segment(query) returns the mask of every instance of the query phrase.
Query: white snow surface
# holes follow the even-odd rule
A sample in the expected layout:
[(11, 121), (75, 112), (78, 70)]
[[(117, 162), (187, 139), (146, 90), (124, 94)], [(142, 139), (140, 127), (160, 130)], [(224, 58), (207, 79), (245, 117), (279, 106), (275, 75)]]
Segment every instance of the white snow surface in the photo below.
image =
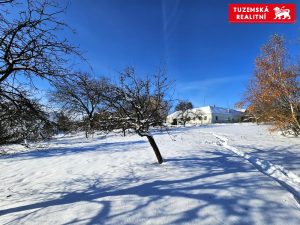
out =
[(240, 156), (246, 159), (251, 163), (260, 171), (275, 179), (276, 180), (285, 187), (294, 195), (296, 200), (300, 203), (300, 178), (292, 172), (285, 169), (284, 167), (277, 165), (272, 164), (270, 161), (266, 160), (262, 160), (250, 154), (245, 153), (234, 147), (229, 145), (228, 143), (228, 139), (225, 137), (213, 133), (211, 133), (221, 141), (217, 143), (220, 145)]
[(146, 139), (135, 135), (123, 137), (118, 134), (110, 134), (106, 136), (99, 134), (89, 139), (85, 139), (83, 134), (56, 137), (50, 141), (31, 145), (30, 149), (17, 145), (2, 146), (0, 150), (11, 153), (0, 157), (0, 224), (202, 224), (300, 224), (300, 213), (297, 198), (300, 170), (300, 138), (290, 138), (268, 133), (268, 126), (258, 126), (254, 124), (219, 124), (198, 127), (176, 128), (170, 131), (171, 137), (167, 132), (151, 131), (166, 161), (161, 165), (157, 165), (154, 153)]

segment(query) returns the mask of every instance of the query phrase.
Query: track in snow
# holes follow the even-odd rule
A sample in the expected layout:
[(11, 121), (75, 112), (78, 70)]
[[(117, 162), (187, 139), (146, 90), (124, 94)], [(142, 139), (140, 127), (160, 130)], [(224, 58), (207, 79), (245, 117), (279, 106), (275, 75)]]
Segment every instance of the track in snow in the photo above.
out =
[(287, 170), (283, 167), (279, 165), (276, 165), (266, 160), (263, 160), (246, 153), (245, 153), (234, 147), (228, 144), (228, 138), (225, 137), (212, 132), (210, 133), (218, 139), (218, 140), (217, 144), (227, 149), (250, 162), (251, 164), (261, 172), (271, 177), (275, 180), (292, 194), (300, 206), (300, 179), (297, 175), (292, 172)]

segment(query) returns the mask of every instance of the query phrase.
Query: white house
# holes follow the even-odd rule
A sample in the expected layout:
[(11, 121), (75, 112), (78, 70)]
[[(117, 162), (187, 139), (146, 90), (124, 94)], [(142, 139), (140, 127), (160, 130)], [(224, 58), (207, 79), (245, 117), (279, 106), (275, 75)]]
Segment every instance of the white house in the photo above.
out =
[(222, 108), (223, 107), (209, 106), (204, 106), (206, 107), (195, 108), (190, 110), (183, 116), (181, 111), (177, 111), (173, 113), (168, 116), (166, 121), (167, 123), (175, 125), (179, 124), (183, 124), (182, 119), (183, 117), (188, 119), (187, 120), (187, 124), (202, 124), (221, 123), (225, 123), (238, 122), (242, 120), (242, 117), (244, 113), (243, 110), (238, 110)]

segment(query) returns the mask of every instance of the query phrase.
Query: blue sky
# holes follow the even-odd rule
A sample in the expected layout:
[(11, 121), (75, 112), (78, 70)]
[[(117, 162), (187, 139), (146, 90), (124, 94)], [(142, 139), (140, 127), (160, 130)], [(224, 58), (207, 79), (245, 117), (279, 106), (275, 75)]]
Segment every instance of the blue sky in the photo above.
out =
[[(70, 26), (76, 30), (76, 34), (61, 33), (68, 37), (72, 43), (78, 44), (85, 53), (86, 57), (92, 66), (96, 75), (105, 75), (113, 78), (127, 65), (134, 66), (141, 75), (153, 73), (159, 64), (164, 63), (167, 68), (169, 78), (176, 81), (176, 93), (175, 98), (191, 100), (196, 107), (204, 105), (233, 106), (241, 97), (250, 76), (253, 70), (255, 57), (259, 55), (261, 45), (265, 43), (272, 34), (276, 33), (284, 35), (294, 56), (298, 55), (300, 48), (300, 32), (299, 21), (294, 24), (228, 24), (228, 3), (296, 3), (299, 10), (299, 3), (295, 0), (255, 0), (250, 1), (244, 0), (181, 0), (77, 0), (67, 1), (60, 1), (69, 4), (67, 13), (62, 17)], [(80, 69), (85, 70), (86, 68), (83, 64)]]

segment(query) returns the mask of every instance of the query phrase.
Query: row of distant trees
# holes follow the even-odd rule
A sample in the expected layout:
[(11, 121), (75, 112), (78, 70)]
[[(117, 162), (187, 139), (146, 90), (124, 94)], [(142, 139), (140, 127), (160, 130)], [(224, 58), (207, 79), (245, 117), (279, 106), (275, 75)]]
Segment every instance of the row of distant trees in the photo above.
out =
[[(119, 76), (119, 80), (114, 83), (110, 82), (108, 78), (103, 77), (97, 78), (92, 78), (88, 73), (75, 73), (69, 78), (61, 78), (57, 79), (52, 83), (55, 88), (50, 94), (50, 100), (60, 106), (61, 109), (69, 114), (77, 115), (81, 116), (81, 126), (85, 129), (86, 138), (96, 130), (109, 132), (113, 130), (120, 130), (125, 134), (126, 131), (134, 132), (142, 137), (146, 137), (151, 145), (160, 164), (163, 160), (153, 137), (149, 131), (150, 127), (163, 126), (170, 107), (170, 101), (168, 95), (171, 85), (168, 81), (164, 70), (160, 69), (151, 77), (141, 78), (137, 77), (133, 68), (127, 67)], [(58, 124), (64, 125), (64, 122), (71, 121), (67, 119), (66, 121), (62, 121)]]

